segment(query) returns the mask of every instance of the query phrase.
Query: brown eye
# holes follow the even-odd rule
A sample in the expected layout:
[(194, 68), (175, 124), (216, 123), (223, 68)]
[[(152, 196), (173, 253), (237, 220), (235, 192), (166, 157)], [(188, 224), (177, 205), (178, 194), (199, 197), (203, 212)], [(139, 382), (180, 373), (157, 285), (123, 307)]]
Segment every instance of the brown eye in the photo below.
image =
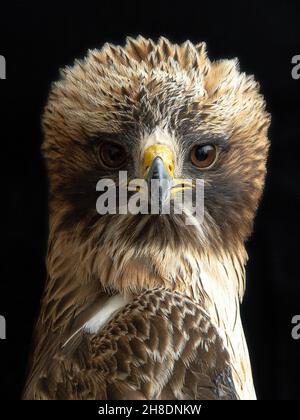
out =
[(127, 157), (126, 152), (124, 148), (118, 144), (109, 142), (105, 142), (101, 145), (100, 150), (100, 157), (103, 163), (110, 168), (118, 168), (122, 166), (125, 162)]
[(211, 167), (215, 163), (217, 156), (217, 150), (215, 146), (213, 145), (197, 145), (192, 149), (191, 154), (191, 160), (194, 165), (201, 169), (207, 169)]

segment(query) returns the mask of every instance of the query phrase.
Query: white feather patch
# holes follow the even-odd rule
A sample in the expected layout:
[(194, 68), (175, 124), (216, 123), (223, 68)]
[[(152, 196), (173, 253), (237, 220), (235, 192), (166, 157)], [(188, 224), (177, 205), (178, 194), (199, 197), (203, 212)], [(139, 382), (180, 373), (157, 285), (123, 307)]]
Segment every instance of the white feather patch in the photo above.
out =
[(92, 334), (100, 331), (103, 327), (113, 316), (117, 312), (122, 308), (126, 306), (130, 301), (129, 297), (122, 294), (118, 294), (111, 297), (105, 304), (90, 320), (85, 323), (83, 327), (85, 331)]
[(62, 346), (63, 349), (79, 332), (83, 330), (91, 334), (99, 332), (110, 319), (112, 319), (115, 314), (129, 303), (131, 300), (130, 296), (121, 294), (117, 294), (108, 299), (101, 309), (88, 321), (86, 322), (72, 334)]

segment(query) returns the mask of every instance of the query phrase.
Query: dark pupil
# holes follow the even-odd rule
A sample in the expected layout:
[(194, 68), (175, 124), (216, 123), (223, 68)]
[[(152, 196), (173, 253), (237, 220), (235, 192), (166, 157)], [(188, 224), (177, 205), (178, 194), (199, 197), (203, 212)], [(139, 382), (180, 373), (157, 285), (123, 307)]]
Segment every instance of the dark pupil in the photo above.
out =
[(212, 149), (211, 146), (202, 146), (197, 148), (196, 148), (195, 152), (195, 156), (198, 161), (205, 161), (209, 156), (209, 151), (210, 153)]
[(107, 147), (107, 152), (106, 150), (108, 160), (109, 160), (112, 162), (117, 162), (122, 160), (122, 153), (121, 149), (117, 146), (112, 145)]

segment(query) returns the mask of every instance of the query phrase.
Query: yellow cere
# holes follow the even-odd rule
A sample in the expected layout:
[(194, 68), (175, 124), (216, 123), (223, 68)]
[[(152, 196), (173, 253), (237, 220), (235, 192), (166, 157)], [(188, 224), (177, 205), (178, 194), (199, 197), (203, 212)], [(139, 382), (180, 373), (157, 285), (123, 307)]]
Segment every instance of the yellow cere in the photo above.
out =
[(144, 153), (144, 170), (146, 171), (150, 168), (153, 161), (155, 157), (159, 156), (163, 161), (166, 169), (171, 177), (173, 177), (174, 173), (174, 164), (173, 153), (169, 147), (165, 145), (161, 144), (154, 144), (147, 148)]

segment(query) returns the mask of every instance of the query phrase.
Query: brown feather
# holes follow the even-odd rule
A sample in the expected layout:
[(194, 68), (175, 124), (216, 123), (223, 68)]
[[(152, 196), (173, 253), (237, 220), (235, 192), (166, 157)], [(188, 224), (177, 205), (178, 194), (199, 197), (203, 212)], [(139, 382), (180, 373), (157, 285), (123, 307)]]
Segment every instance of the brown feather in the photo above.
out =
[[(190, 41), (178, 46), (163, 38), (156, 43), (148, 38), (128, 39), (124, 47), (107, 44), (100, 50), (90, 51), (87, 57), (62, 71), (60, 80), (53, 84), (43, 118), (44, 141), (43, 148), (49, 175), (49, 243), (47, 259), (48, 276), (42, 301), (24, 397), (41, 399), (138, 398), (203, 398), (212, 399), (255, 398), (250, 362), (240, 318), (239, 305), (245, 290), (245, 265), (247, 258), (244, 243), (251, 232), (253, 219), (264, 186), (265, 166), (269, 144), (267, 136), (270, 118), (265, 109), (265, 102), (253, 77), (240, 72), (237, 60), (212, 61), (207, 57), (205, 43), (193, 45)], [(141, 178), (141, 157), (149, 139), (157, 131), (175, 151), (175, 176), (183, 178), (201, 178), (205, 180), (204, 221), (193, 226), (187, 226), (183, 215), (118, 215), (100, 216), (96, 211), (96, 181), (107, 176), (116, 180), (118, 172), (109, 172), (101, 164), (97, 147), (106, 139), (118, 141), (128, 148), (131, 158), (127, 166), (129, 179)], [(100, 309), (105, 306), (111, 296), (119, 293), (137, 297), (97, 335), (90, 335), (81, 327)], [(212, 140), (222, 144), (215, 170), (201, 173), (187, 164), (191, 144)]]
[[(72, 339), (64, 349), (60, 347), (53, 356), (49, 357), (43, 369), (26, 388), (23, 398), (30, 399), (160, 399), (166, 398), (171, 399), (237, 399), (230, 370), (230, 359), (216, 328), (198, 304), (183, 295), (162, 289), (142, 293), (112, 321), (104, 329), (99, 335), (81, 335), (81, 341), (74, 346)], [(180, 323), (184, 331), (184, 345), (177, 347), (173, 337), (173, 329), (179, 325), (178, 315), (173, 319), (174, 308), (178, 308), (181, 314)], [(153, 350), (149, 347), (151, 329), (155, 324), (158, 347)], [(194, 322), (190, 322), (193, 315)], [(157, 303), (154, 308), (153, 301)]]

